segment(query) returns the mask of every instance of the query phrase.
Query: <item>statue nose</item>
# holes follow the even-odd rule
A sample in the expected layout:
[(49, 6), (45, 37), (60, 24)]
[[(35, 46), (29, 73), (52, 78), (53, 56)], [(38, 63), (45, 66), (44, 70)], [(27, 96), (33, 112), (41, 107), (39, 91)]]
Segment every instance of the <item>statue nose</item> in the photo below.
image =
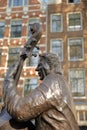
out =
[(42, 66), (36, 66), (38, 67), (34, 70), (37, 71), (38, 71), (42, 69)]

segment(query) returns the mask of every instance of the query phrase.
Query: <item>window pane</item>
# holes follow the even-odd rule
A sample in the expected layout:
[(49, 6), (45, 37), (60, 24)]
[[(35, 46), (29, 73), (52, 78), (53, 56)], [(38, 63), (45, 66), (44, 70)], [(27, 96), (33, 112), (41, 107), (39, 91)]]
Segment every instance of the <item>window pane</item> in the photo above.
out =
[(70, 70), (69, 77), (70, 75), (70, 83), (72, 90), (73, 97), (74, 96), (84, 96), (85, 94), (85, 74), (84, 70)]
[(77, 14), (69, 14), (68, 18), (69, 16), (69, 21), (68, 24), (69, 22), (68, 27), (69, 32), (70, 31), (81, 30), (82, 29), (81, 20), (81, 14), (79, 13), (75, 13)]
[(13, 6), (22, 6), (23, 4), (23, 0), (13, 0)]
[(10, 8), (12, 5), (13, 0), (8, 0), (8, 4)]
[(37, 87), (38, 83), (38, 79), (37, 78), (33, 78), (31, 79), (25, 79), (24, 88), (24, 95), (26, 95)]
[(80, 38), (78, 39), (69, 39), (69, 59), (72, 61), (80, 60), (83, 59), (83, 50), (82, 39)]
[(24, 0), (24, 5), (28, 5), (28, 0)]
[(80, 0), (74, 0), (74, 3), (80, 3), (82, 1)]
[[(36, 57), (32, 56), (31, 58), (26, 60), (26, 66), (37, 66), (39, 57), (39, 52), (37, 48), (34, 48), (33, 53), (34, 54), (36, 54)], [(30, 61), (30, 59), (31, 59), (31, 60)]]
[(0, 38), (3, 38), (4, 36), (5, 23), (6, 22), (2, 21), (0, 23)]
[(12, 7), (15, 6), (13, 7), (18, 6), (28, 5), (28, 0), (8, 0), (8, 6), (10, 7)]
[(80, 121), (84, 121), (84, 115), (83, 111), (79, 111), (79, 113), (80, 117), (79, 115)]
[(20, 48), (9, 48), (9, 54), (8, 58), (9, 56), (8, 62), (8, 66), (12, 65), (13, 63), (18, 62), (19, 55), (20, 51)]
[(85, 111), (85, 119), (87, 122), (87, 111)]
[(22, 21), (20, 20), (16, 20), (18, 21), (12, 21), (11, 24), (11, 37), (21, 37), (22, 29)]
[(62, 19), (61, 15), (53, 15), (52, 18), (52, 32), (61, 32), (62, 30)]
[(52, 40), (51, 43), (51, 47), (52, 53), (57, 54), (59, 56), (59, 60), (63, 60), (63, 49), (62, 40)]

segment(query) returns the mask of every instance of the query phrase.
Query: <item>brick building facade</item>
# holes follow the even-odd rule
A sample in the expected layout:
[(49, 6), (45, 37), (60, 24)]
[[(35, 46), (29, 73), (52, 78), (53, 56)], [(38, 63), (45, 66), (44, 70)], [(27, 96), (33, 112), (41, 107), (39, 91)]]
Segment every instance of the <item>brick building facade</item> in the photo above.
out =
[(77, 119), (78, 123), (80, 126), (84, 126), (83, 130), (86, 129), (87, 129), (87, 96), (87, 1), (85, 0), (48, 0), (47, 22), (48, 23), (47, 26), (47, 51), (50, 52), (50, 51), (55, 53), (59, 55), (60, 60), (63, 66), (64, 74), (68, 82), (69, 82), (73, 97), (77, 114)]
[[(63, 67), (64, 73), (66, 79), (69, 83), (71, 88), (72, 93), (75, 104), (77, 115), (77, 119), (79, 126), (84, 126), (84, 130), (87, 125), (87, 44), (86, 46), (87, 38), (87, 4), (86, 0), (48, 0), (48, 4), (46, 12), (44, 8), (41, 9), (41, 5), (39, 1), (37, 0), (23, 0), (22, 2), (19, 0), (0, 0), (0, 100), (2, 105), (2, 88), (5, 74), (6, 74), (8, 68), (13, 62), (17, 62), (20, 50), (23, 46), (29, 37), (29, 24), (35, 22), (40, 22), (40, 23), (42, 27), (42, 35), (41, 39), (38, 44), (39, 44), (40, 50), (39, 52), (43, 52), (46, 51), (55, 53), (59, 55), (60, 60)], [(38, 55), (38, 50), (34, 50), (37, 54), (37, 58), (32, 57), (32, 60), (30, 61), (27, 60), (24, 65), (24, 66), (18, 86), (18, 90), (20, 94), (24, 95), (38, 84), (38, 77), (36, 72), (35, 71), (35, 67), (37, 63)], [(42, 3), (43, 7), (44, 3)]]

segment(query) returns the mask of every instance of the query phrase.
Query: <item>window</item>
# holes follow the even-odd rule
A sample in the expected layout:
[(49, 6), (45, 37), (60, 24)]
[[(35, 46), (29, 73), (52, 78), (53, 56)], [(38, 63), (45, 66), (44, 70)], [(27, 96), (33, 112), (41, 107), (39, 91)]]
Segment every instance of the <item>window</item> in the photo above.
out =
[(82, 24), (81, 13), (76, 13), (72, 14), (69, 14), (68, 17), (68, 31), (77, 31), (82, 29)]
[(70, 79), (70, 83), (72, 92), (72, 95), (76, 97), (80, 97), (85, 96), (85, 71), (83, 70), (73, 69), (75, 70), (70, 70), (69, 75)]
[(4, 36), (5, 23), (4, 21), (0, 21), (0, 38), (3, 38)]
[(36, 78), (32, 78), (30, 79), (25, 79), (24, 86), (24, 95), (26, 95), (37, 87), (38, 83), (38, 79)]
[(28, 0), (8, 0), (8, 3), (9, 7), (22, 6), (27, 6), (28, 4)]
[(19, 55), (20, 51), (20, 48), (16, 47), (17, 48), (9, 48), (9, 52), (8, 61), (8, 66), (12, 65), (13, 63), (18, 62)]
[(0, 49), (0, 64), (1, 66), (1, 62), (2, 54), (2, 49)]
[(31, 18), (33, 19), (29, 19), (28, 30), (28, 36), (30, 36), (31, 35), (29, 31), (30, 29), (30, 25), (34, 23), (40, 23), (40, 19), (38, 18)]
[(11, 24), (11, 37), (15, 38), (16, 37), (21, 37), (22, 29), (22, 21), (20, 20), (14, 20), (16, 21), (12, 21)]
[(80, 3), (82, 1), (80, 0), (68, 0), (68, 3)]
[(52, 53), (54, 53), (58, 55), (59, 56), (59, 60), (62, 61), (63, 59), (63, 44), (62, 46), (63, 43), (62, 42), (64, 41), (60, 40), (51, 40), (51, 49)]
[(72, 61), (82, 60), (83, 58), (83, 53), (84, 55), (83, 50), (83, 42), (82, 38), (77, 38), (75, 39), (69, 39), (69, 60)]
[(29, 59), (27, 58), (26, 62), (26, 66), (37, 66), (39, 57), (39, 52), (37, 48), (34, 48), (33, 53), (34, 54), (37, 56), (33, 56)]
[(80, 130), (87, 130), (87, 126), (83, 125), (85, 124), (84, 121), (82, 126), (79, 126)]
[(84, 119), (84, 112), (82, 111), (80, 111), (79, 116), (80, 121), (83, 121)]
[(87, 122), (87, 111), (85, 111), (85, 119)]
[(51, 32), (61, 32), (62, 30), (62, 15), (57, 15), (55, 14), (51, 16)]
[(79, 110), (78, 113), (79, 117), (79, 121), (84, 123), (84, 121), (87, 121), (87, 111), (85, 110)]

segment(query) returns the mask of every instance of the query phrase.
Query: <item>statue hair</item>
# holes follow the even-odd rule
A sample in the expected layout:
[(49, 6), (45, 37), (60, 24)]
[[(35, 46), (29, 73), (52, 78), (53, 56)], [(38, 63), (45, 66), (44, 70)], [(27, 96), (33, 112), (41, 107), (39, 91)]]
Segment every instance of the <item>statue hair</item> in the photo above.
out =
[(63, 72), (62, 73), (61, 62), (60, 63), (59, 58), (56, 54), (52, 53), (44, 53), (40, 55), (41, 58), (45, 58), (43, 59), (47, 61), (46, 62), (49, 64), (51, 71), (53, 69), (55, 72), (56, 73), (62, 74)]

